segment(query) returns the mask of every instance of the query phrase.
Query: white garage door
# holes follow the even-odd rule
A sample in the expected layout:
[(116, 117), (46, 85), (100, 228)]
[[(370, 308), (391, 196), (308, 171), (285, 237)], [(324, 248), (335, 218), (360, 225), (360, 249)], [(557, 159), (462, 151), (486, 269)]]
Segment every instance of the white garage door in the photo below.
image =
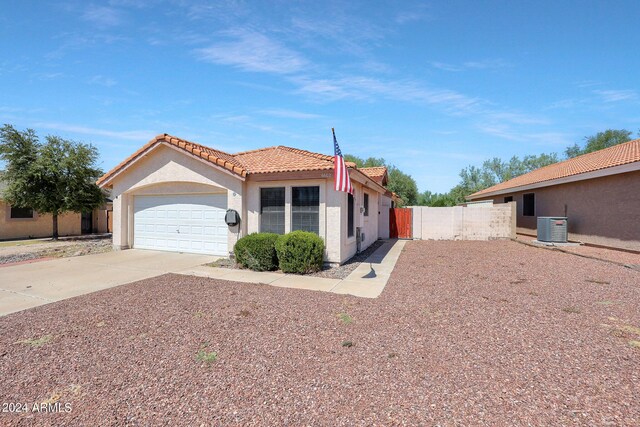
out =
[(225, 222), (225, 216), (227, 205), (227, 194), (208, 194), (200, 195), (134, 196), (134, 248), (181, 252), (198, 253), (228, 256), (227, 245), (228, 228)]

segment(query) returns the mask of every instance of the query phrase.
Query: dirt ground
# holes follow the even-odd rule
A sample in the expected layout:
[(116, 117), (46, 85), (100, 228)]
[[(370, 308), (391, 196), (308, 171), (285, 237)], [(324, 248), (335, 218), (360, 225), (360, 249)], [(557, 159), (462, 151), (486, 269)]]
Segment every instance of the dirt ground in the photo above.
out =
[[(0, 318), (0, 402), (24, 402), (30, 407), (27, 413), (0, 413), (0, 425), (523, 425), (546, 426), (563, 425), (640, 426), (640, 272), (621, 266), (508, 241), (478, 242), (446, 242), (414, 241), (407, 244), (381, 297), (372, 300), (326, 293), (220, 281), (186, 276), (167, 275), (36, 308)], [(58, 403), (64, 413), (33, 413), (32, 403)]]
[[(546, 247), (551, 250), (560, 250), (582, 256), (600, 259), (610, 261), (616, 263), (629, 265), (640, 269), (640, 254), (622, 250), (618, 250), (609, 248), (584, 245), (580, 245), (577, 246)], [(530, 244), (535, 240), (535, 238), (527, 235), (521, 235), (517, 235), (517, 240)]]
[(112, 250), (112, 240), (110, 235), (96, 237), (65, 237), (55, 241), (51, 239), (41, 239), (10, 242), (12, 241), (0, 242), (0, 265), (24, 261), (41, 258), (78, 256), (90, 254), (107, 252)]

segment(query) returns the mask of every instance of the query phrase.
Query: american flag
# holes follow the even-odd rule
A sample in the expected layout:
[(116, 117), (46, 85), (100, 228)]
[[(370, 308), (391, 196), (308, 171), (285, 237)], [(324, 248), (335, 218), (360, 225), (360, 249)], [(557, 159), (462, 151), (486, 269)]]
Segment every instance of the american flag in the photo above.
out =
[(349, 173), (340, 149), (335, 135), (335, 131), (332, 127), (333, 138), (334, 144), (334, 172), (335, 190), (338, 191), (349, 192), (347, 193), (353, 194), (353, 188), (350, 180)]

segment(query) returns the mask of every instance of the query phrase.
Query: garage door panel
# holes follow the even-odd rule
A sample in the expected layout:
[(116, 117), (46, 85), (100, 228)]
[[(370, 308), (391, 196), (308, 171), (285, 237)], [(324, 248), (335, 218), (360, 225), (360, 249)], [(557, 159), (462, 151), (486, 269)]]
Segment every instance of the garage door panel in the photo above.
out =
[(217, 255), (228, 255), (227, 242), (228, 228), (224, 221), (226, 209), (226, 194), (210, 194), (202, 195), (136, 196), (134, 200), (134, 247), (138, 248), (147, 249), (203, 253)]

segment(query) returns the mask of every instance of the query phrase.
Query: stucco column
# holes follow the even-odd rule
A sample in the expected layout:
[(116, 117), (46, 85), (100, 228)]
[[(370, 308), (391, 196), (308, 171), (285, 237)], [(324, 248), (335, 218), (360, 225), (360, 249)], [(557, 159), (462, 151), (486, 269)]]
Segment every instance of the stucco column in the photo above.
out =
[(129, 196), (125, 194), (121, 194), (113, 199), (113, 246), (115, 250), (128, 249), (130, 246), (128, 237), (129, 211)]
[(247, 213), (245, 207), (245, 202), (244, 191), (245, 185), (241, 182), (236, 188), (227, 190), (227, 208), (235, 210), (240, 214), (240, 224), (232, 227), (228, 227), (228, 252), (232, 254), (234, 246), (238, 239), (246, 235), (247, 233)]

